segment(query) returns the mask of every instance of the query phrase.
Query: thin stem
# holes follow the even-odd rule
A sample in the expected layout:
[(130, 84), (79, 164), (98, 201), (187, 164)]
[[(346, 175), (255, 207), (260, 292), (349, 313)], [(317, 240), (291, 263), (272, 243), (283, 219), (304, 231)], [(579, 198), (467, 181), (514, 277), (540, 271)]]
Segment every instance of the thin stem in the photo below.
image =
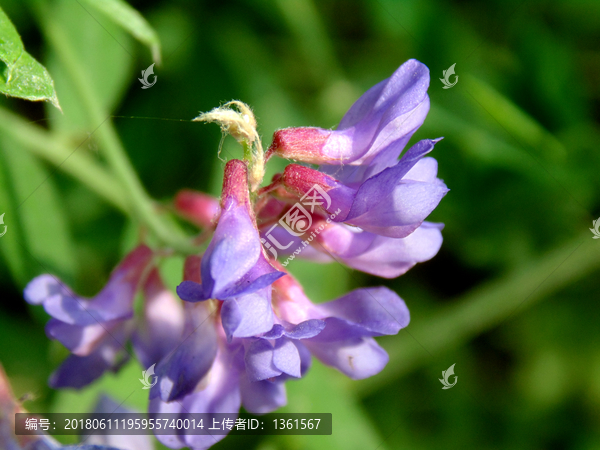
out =
[(39, 157), (53, 164), (86, 186), (112, 205), (125, 213), (130, 209), (127, 200), (122, 194), (123, 189), (119, 181), (88, 157), (78, 152), (76, 148), (71, 148), (39, 127), (28, 123), (19, 116), (5, 109), (0, 106), (0, 130), (24, 148)]

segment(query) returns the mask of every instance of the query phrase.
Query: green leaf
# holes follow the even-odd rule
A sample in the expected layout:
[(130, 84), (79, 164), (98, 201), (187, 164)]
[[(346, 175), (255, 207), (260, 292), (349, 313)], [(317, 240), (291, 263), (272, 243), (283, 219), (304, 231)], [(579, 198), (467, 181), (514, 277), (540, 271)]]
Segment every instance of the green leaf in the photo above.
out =
[(133, 8), (127, 3), (121, 0), (83, 0), (105, 15), (128, 32), (139, 41), (151, 49), (153, 60), (160, 65), (161, 62), (161, 50), (160, 41), (156, 32), (138, 11)]
[(0, 60), (4, 64), (0, 64), (0, 91), (6, 95), (33, 101), (49, 101), (60, 110), (60, 106), (56, 94), (53, 81), (48, 71), (29, 54), (25, 50), (19, 34), (5, 12), (0, 8)]

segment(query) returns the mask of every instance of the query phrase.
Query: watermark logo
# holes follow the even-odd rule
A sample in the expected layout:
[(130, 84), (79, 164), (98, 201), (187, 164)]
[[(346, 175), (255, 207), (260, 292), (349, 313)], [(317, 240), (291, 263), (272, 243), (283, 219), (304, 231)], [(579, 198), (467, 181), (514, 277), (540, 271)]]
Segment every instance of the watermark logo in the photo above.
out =
[[(600, 217), (594, 221), (593, 222), (593, 228), (590, 228), (590, 231), (594, 234), (593, 239), (600, 239), (600, 229), (599, 231), (600, 225)], [(0, 217), (1, 219), (1, 215)], [(0, 222), (1, 224), (1, 220)]]
[[(442, 370), (442, 374), (443, 378), (438, 380), (443, 384), (444, 387), (441, 389), (449, 389), (456, 385), (458, 377), (454, 374), (454, 368), (455, 364), (452, 364), (447, 370), (443, 371)], [(455, 378), (454, 383), (450, 384), (449, 379), (453, 374)]]
[[(440, 79), (444, 85), (443, 89), (448, 89), (453, 87), (458, 81), (458, 75), (456, 75), (455, 74), (454, 70), (456, 63), (453, 63), (448, 69), (443, 71), (443, 78), (440, 78)], [(455, 79), (454, 83), (450, 83), (450, 76), (455, 75)]]
[(4, 236), (5, 233), (6, 235), (7, 230), (7, 226), (5, 225), (4, 224), (4, 217), (5, 213), (4, 212), (1, 216), (0, 214), (0, 225), (4, 225), (2, 232), (0, 233), (0, 237)]
[[(312, 219), (312, 215), (315, 211), (316, 207), (321, 207), (325, 210), (329, 209), (331, 205), (331, 199), (324, 189), (320, 186), (314, 185), (298, 202), (294, 204), (282, 218), (265, 233), (265, 238), (261, 238), (261, 241), (267, 250), (276, 258), (279, 256), (276, 249), (283, 250), (288, 250), (294, 243), (294, 239), (301, 236), (310, 230), (313, 224)], [(304, 248), (324, 229), (325, 225), (321, 224), (318, 228), (313, 231), (309, 237), (298, 246), (290, 257), (282, 264), (285, 266)], [(288, 243), (282, 243), (271, 233), (279, 225), (292, 236)], [(330, 223), (342, 210), (338, 209), (326, 219), (326, 223)]]
[[(155, 375), (154, 370), (155, 364), (154, 364), (151, 366), (146, 370), (142, 372), (142, 376), (143, 378), (138, 380), (143, 384), (144, 387), (141, 389), (149, 389), (153, 387), (157, 382), (159, 378)], [(154, 379), (151, 383), (151, 380), (154, 375)]]
[[(137, 79), (143, 84), (142, 89), (146, 89), (150, 88), (155, 84), (157, 80), (157, 76), (153, 74), (155, 73), (153, 72), (154, 64), (156, 63), (152, 63), (146, 70), (142, 70), (142, 78)], [(152, 75), (154, 75), (154, 79), (152, 83), (148, 82), (148, 77)]]

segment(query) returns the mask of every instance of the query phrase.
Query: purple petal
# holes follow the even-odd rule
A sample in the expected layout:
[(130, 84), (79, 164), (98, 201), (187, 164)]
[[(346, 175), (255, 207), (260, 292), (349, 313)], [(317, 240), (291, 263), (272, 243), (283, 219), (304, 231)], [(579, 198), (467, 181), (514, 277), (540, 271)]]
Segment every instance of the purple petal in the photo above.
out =
[(72, 388), (79, 389), (87, 385), (98, 378), (107, 370), (116, 371), (126, 361), (126, 355), (123, 349), (118, 343), (107, 340), (105, 344), (101, 346), (94, 352), (87, 356), (81, 357), (74, 355), (70, 355), (50, 377), (48, 382), (49, 386), (55, 389), (64, 388)]
[(404, 238), (391, 238), (370, 233), (365, 231), (361, 232), (343, 225), (331, 224), (319, 235), (320, 248), (337, 259), (341, 259), (348, 266), (367, 273), (386, 278), (394, 278), (406, 272), (417, 263), (427, 261), (437, 254), (442, 244), (441, 230), (444, 225), (424, 222), (413, 233)]
[(168, 290), (164, 287), (157, 270), (153, 270), (146, 281), (144, 288), (144, 294), (145, 298), (143, 314), (139, 319), (135, 330), (132, 336), (132, 342), (136, 355), (143, 367), (148, 367), (162, 360), (179, 342), (184, 328), (184, 309), (180, 301)]
[(26, 299), (29, 303), (36, 304), (43, 303), (45, 309), (52, 317), (68, 324), (88, 325), (120, 319), (127, 319), (133, 316), (132, 306), (135, 293), (141, 278), (152, 259), (153, 253), (148, 247), (141, 245), (126, 256), (113, 272), (106, 286), (91, 300), (84, 299), (75, 295), (56, 278), (46, 275), (38, 277), (28, 284), (24, 293)]
[(284, 382), (277, 381), (273, 382), (267, 380), (250, 382), (247, 376), (242, 376), (240, 380), (240, 385), (242, 404), (247, 411), (253, 414), (266, 414), (286, 405), (287, 400)]
[(245, 205), (239, 205), (231, 198), (224, 207), (212, 240), (202, 260), (202, 279), (206, 297), (221, 299), (221, 293), (245, 276), (256, 263), (261, 252), (261, 246), (257, 231)]
[[(320, 309), (328, 315), (359, 326), (364, 332), (363, 336), (396, 335), (400, 329), (406, 327), (410, 320), (409, 310), (402, 299), (393, 291), (385, 287), (376, 288), (365, 288), (355, 290), (338, 299), (319, 305)], [(329, 323), (328, 325), (323, 333), (329, 332)]]
[(276, 367), (273, 360), (274, 348), (270, 341), (260, 339), (256, 339), (247, 345), (245, 355), (246, 373), (249, 381), (254, 382), (271, 378), (281, 375), (282, 371)]
[[(445, 185), (436, 183), (426, 183), (409, 180), (402, 181), (398, 184), (382, 199), (380, 194), (380, 203), (372, 204), (365, 209), (361, 208), (354, 212), (359, 215), (347, 220), (349, 224), (360, 227), (364, 230), (387, 237), (400, 238), (406, 237), (421, 225), (424, 220), (435, 208), (448, 191)], [(361, 198), (361, 202), (375, 201), (374, 193)]]
[(257, 291), (271, 285), (276, 280), (287, 274), (287, 273), (278, 271), (270, 264), (261, 252), (256, 263), (245, 276), (235, 283), (228, 289), (224, 290), (220, 299), (225, 299), (239, 296)]
[(417, 228), (437, 205), (441, 199), (448, 191), (445, 185), (439, 180), (431, 183), (403, 179), (406, 175), (424, 155), (431, 151), (436, 141), (430, 140), (423, 140), (414, 145), (395, 166), (386, 169), (364, 182), (359, 188), (349, 213), (344, 220), (367, 231), (386, 236), (399, 238), (405, 237)]
[[(186, 397), (182, 403), (184, 410), (193, 413), (224, 413), (231, 414), (231, 418), (235, 419), (241, 406), (240, 379), (239, 373), (232, 365), (231, 356), (221, 352), (217, 357), (211, 370), (208, 382), (205, 388)], [(225, 437), (225, 435), (199, 435), (187, 434), (184, 439), (187, 445), (195, 449), (206, 449)], [(210, 415), (206, 420), (212, 427), (213, 420)]]
[(24, 297), (27, 302), (34, 305), (41, 304), (49, 298), (55, 296), (63, 297), (64, 296), (74, 296), (70, 289), (54, 276), (48, 274), (44, 274), (37, 277), (30, 281), (24, 290)]
[(232, 337), (249, 337), (268, 332), (273, 327), (274, 319), (271, 304), (271, 288), (270, 286), (253, 293), (230, 299), (224, 301), (221, 311), (222, 324), (229, 342)]
[(356, 338), (340, 341), (323, 343), (318, 341), (319, 336), (312, 339), (302, 341), (311, 352), (315, 356), (325, 364), (333, 366), (352, 379), (363, 379), (379, 373), (385, 366), (389, 359), (387, 353), (377, 344), (373, 338)]
[(186, 323), (182, 342), (164, 359), (158, 365), (156, 370), (161, 399), (168, 402), (179, 400), (193, 391), (202, 377), (204, 377), (213, 364), (217, 351), (217, 335), (205, 303), (190, 304), (186, 305)]
[(177, 286), (176, 291), (179, 297), (183, 300), (190, 302), (195, 302), (202, 301), (206, 300), (210, 298), (210, 293), (206, 294), (204, 289), (202, 285), (193, 281), (184, 280)]
[[(111, 331), (122, 322), (117, 320), (109, 322), (100, 323), (84, 326), (73, 325), (67, 324), (56, 319), (50, 319), (46, 325), (45, 329), (46, 333), (49, 338), (58, 340), (74, 354), (80, 356), (87, 356), (97, 349), (105, 339), (114, 340)], [(127, 342), (123, 336), (123, 341), (117, 343), (123, 347)]]
[(420, 160), (408, 171), (404, 177), (404, 179), (409, 180), (427, 182), (431, 183), (436, 182), (442, 182), (437, 177), (438, 168), (438, 164), (435, 158), (429, 157), (425, 157)]
[(296, 347), (290, 339), (283, 337), (275, 341), (275, 347), (273, 351), (273, 356), (272, 360), (273, 364), (280, 372), (285, 373), (293, 377), (300, 378), (301, 374), (301, 362), (299, 353)]
[(426, 92), (429, 85), (429, 71), (426, 66), (415, 60), (410, 60), (405, 63), (387, 80), (383, 81), (370, 89), (357, 101), (340, 122), (339, 129), (331, 134), (322, 150), (331, 160), (337, 160), (341, 164), (367, 164), (381, 151), (397, 140), (398, 154), (416, 130), (423, 122), (429, 109), (429, 102)]
[(319, 334), (325, 327), (325, 323), (323, 320), (313, 319), (309, 319), (289, 328), (285, 330), (284, 335), (291, 339), (305, 339), (313, 337)]

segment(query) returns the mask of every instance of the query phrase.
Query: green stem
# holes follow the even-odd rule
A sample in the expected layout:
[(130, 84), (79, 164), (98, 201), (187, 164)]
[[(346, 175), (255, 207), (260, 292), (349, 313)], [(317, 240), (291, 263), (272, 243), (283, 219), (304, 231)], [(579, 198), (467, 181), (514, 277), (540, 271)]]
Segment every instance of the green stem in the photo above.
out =
[(117, 180), (92, 160), (74, 149), (67, 146), (49, 133), (36, 126), (26, 122), (19, 116), (5, 109), (0, 106), (0, 129), (3, 133), (35, 155), (55, 165), (78, 181), (85, 185), (108, 202), (126, 214), (130, 208), (122, 194), (122, 188)]
[(39, 21), (45, 34), (71, 78), (74, 87), (88, 116), (89, 124), (98, 128), (95, 133), (102, 148), (107, 161), (115, 175), (120, 181), (128, 198), (133, 213), (137, 220), (146, 225), (159, 240), (175, 250), (185, 253), (192, 253), (197, 250), (178, 228), (171, 226), (156, 213), (153, 202), (144, 189), (120, 142), (109, 115), (95, 94), (94, 88), (78, 61), (70, 42), (63, 30), (50, 14), (45, 2), (37, 2), (37, 10), (45, 19)]
[(402, 375), (431, 360), (432, 357), (456, 347), (486, 330), (498, 325), (543, 298), (569, 285), (600, 267), (600, 243), (593, 240), (590, 232), (587, 231), (576, 239), (554, 250), (550, 253), (506, 276), (477, 288), (451, 306), (441, 309), (428, 319), (413, 323), (398, 336), (380, 339), (382, 346), (387, 347), (390, 355), (390, 362), (381, 374), (358, 383), (357, 387), (360, 395), (366, 395)]

